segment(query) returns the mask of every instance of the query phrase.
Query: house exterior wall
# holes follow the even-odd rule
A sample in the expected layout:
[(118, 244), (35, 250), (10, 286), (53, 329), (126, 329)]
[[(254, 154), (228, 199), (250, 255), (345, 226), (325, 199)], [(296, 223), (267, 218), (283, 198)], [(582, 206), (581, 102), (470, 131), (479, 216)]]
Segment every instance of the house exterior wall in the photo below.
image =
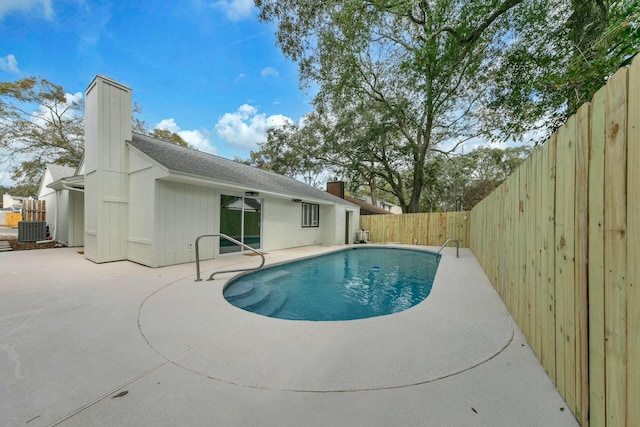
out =
[(263, 250), (276, 250), (286, 248), (317, 244), (322, 243), (323, 233), (331, 233), (332, 231), (328, 229), (323, 218), (325, 211), (333, 207), (328, 205), (320, 205), (320, 227), (301, 227), (302, 210), (301, 203), (292, 203), (290, 199), (269, 198), (265, 198), (263, 209)]
[(80, 247), (84, 246), (84, 193), (79, 191), (72, 191), (64, 190), (64, 192), (68, 194), (68, 215), (66, 221), (61, 221), (67, 223), (68, 237), (66, 244), (70, 247)]
[[(162, 266), (195, 261), (195, 240), (199, 235), (216, 233), (218, 229), (219, 194), (213, 188), (171, 181), (157, 180), (155, 188), (155, 238), (154, 245), (155, 249), (153, 266)], [(201, 260), (215, 257), (214, 246), (215, 238), (202, 239), (200, 250), (200, 256)]]
[(156, 198), (155, 191), (156, 179), (164, 175), (150, 162), (135, 151), (130, 150), (128, 158), (129, 162), (128, 168), (129, 176), (127, 256), (131, 260), (149, 266), (156, 266), (156, 260), (154, 256), (154, 244), (157, 240), (155, 234), (156, 217), (155, 213), (156, 207)]
[[(49, 225), (49, 214), (51, 211), (51, 218), (53, 223), (50, 227), (50, 232), (52, 236), (55, 236), (55, 239), (65, 245), (69, 246), (69, 210), (70, 208), (69, 203), (70, 197), (68, 190), (56, 190), (54, 194), (53, 200), (56, 200), (50, 210), (49, 202), (46, 203), (47, 209), (47, 225)], [(57, 231), (55, 228), (55, 222), (57, 222)]]
[(45, 218), (46, 224), (49, 228), (50, 234), (58, 240), (58, 232), (61, 230), (56, 230), (56, 221), (58, 212), (57, 211), (57, 199), (56, 190), (46, 187), (54, 181), (50, 171), (46, 168), (40, 186), (38, 197), (39, 200), (44, 200), (46, 204), (46, 209)]
[(127, 259), (128, 209), (128, 185), (127, 158), (128, 150), (124, 142), (132, 138), (131, 120), (132, 108), (131, 90), (107, 78), (97, 76), (86, 91), (85, 116), (85, 256), (96, 263)]

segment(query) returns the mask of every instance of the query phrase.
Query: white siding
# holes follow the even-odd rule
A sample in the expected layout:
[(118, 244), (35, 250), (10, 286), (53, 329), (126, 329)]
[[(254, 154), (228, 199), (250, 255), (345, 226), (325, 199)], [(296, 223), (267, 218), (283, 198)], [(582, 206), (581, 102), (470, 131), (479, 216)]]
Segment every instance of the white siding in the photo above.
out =
[(156, 201), (154, 188), (157, 178), (164, 175), (147, 160), (134, 151), (130, 150), (129, 157), (129, 195), (127, 251), (128, 259), (149, 266), (155, 266), (154, 254), (155, 224), (155, 217)]
[(85, 215), (86, 235), (85, 256), (96, 262), (104, 262), (127, 259), (128, 211), (128, 193), (127, 150), (125, 141), (130, 140), (132, 135), (131, 124), (131, 90), (111, 80), (98, 76), (87, 89), (85, 105), (85, 166), (87, 173), (85, 179), (85, 189), (87, 193), (85, 200)]
[(320, 205), (320, 227), (301, 227), (302, 203), (292, 203), (290, 199), (265, 198), (263, 209), (263, 250), (275, 250), (323, 243), (327, 234), (335, 233), (331, 228), (333, 224), (331, 211), (336, 208), (331, 205)]
[(64, 191), (68, 193), (68, 217), (67, 221), (68, 225), (68, 246), (73, 247), (80, 247), (84, 245), (84, 193), (77, 191)]
[(38, 199), (46, 201), (46, 209), (45, 220), (47, 224), (50, 228), (52, 234), (55, 224), (55, 213), (56, 197), (55, 190), (46, 187), (53, 182), (53, 178), (48, 168), (44, 172), (43, 176), (41, 180), (40, 187), (38, 195)]
[[(154, 244), (156, 249), (154, 266), (162, 266), (195, 261), (195, 251), (194, 242), (199, 235), (215, 233), (218, 228), (216, 221), (218, 217), (215, 213), (219, 204), (219, 196), (214, 189), (206, 187), (168, 181), (158, 180), (156, 184), (155, 201), (156, 206), (155, 213), (155, 230), (156, 240)], [(214, 238), (210, 238), (201, 240), (200, 255), (201, 260), (214, 257)]]
[[(57, 230), (50, 228), (51, 235), (55, 235), (56, 240), (70, 247), (69, 240), (69, 190), (59, 190), (55, 192), (58, 195), (53, 198), (58, 200), (53, 205), (52, 214), (52, 218), (58, 218), (53, 220), (57, 222)], [(48, 202), (47, 204), (47, 220), (48, 218), (50, 206)]]

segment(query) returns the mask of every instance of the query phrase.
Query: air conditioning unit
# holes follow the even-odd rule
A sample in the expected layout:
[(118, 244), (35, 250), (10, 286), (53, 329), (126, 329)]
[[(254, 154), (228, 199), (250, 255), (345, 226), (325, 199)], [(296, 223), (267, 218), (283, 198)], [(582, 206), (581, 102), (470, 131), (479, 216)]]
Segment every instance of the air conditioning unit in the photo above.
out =
[(37, 221), (33, 222), (21, 221), (18, 224), (18, 242), (31, 242), (45, 240), (47, 236), (46, 225), (46, 221)]
[(357, 233), (357, 239), (356, 239), (358, 243), (368, 243), (370, 239), (369, 236), (370, 232), (367, 230), (359, 230)]

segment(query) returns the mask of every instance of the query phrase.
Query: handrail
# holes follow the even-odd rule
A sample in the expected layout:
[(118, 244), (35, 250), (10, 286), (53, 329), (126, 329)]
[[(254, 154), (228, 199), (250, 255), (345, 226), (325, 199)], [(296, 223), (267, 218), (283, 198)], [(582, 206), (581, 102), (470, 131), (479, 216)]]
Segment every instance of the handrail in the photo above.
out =
[(265, 259), (263, 253), (225, 234), (221, 233), (212, 234), (202, 235), (196, 238), (195, 244), (196, 256), (196, 260), (197, 278), (195, 281), (197, 282), (202, 280), (200, 276), (199, 243), (200, 239), (204, 237), (221, 237), (236, 244), (248, 249), (252, 251), (260, 256), (262, 260), (260, 266), (256, 268), (233, 269), (214, 272), (209, 277), (208, 281), (213, 280), (213, 276), (217, 274), (230, 272), (251, 271), (257, 270), (262, 268), (265, 263)]
[(459, 243), (458, 239), (452, 238), (448, 238), (450, 239), (447, 239), (437, 252), (437, 255), (440, 255), (445, 246), (452, 241), (456, 243), (456, 257), (459, 258), (460, 258), (459, 253)]

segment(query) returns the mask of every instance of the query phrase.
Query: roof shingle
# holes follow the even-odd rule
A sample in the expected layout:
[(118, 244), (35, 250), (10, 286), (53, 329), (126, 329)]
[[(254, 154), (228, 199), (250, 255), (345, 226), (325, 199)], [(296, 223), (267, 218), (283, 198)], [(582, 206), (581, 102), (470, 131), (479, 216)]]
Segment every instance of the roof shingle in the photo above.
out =
[(326, 192), (293, 179), (272, 172), (259, 169), (234, 161), (210, 154), (187, 148), (134, 132), (132, 138), (131, 145), (172, 172), (182, 173), (236, 185), (248, 190), (267, 191), (302, 199), (313, 199), (342, 204), (352, 204)]

